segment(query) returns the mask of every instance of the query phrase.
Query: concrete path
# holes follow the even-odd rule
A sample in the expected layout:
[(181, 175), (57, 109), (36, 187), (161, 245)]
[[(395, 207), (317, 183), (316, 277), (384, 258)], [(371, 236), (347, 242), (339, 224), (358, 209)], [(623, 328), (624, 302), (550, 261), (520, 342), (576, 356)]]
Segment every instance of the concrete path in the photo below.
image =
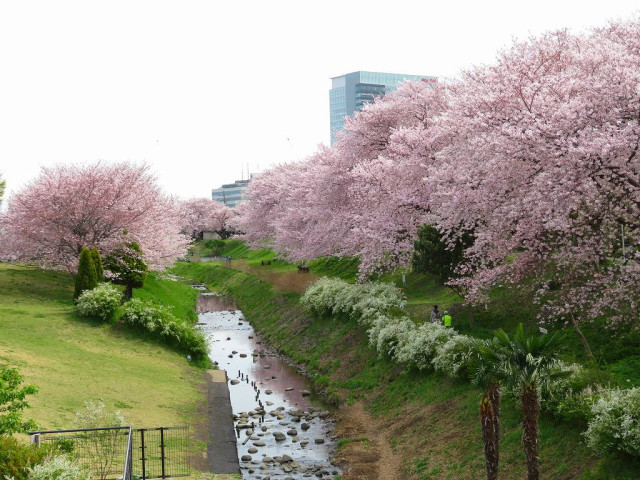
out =
[(224, 370), (208, 370), (207, 375), (209, 383), (208, 392), (209, 442), (208, 440), (207, 451), (210, 472), (218, 474), (232, 474), (240, 472), (236, 443), (237, 439), (233, 424), (232, 411), (226, 373)]

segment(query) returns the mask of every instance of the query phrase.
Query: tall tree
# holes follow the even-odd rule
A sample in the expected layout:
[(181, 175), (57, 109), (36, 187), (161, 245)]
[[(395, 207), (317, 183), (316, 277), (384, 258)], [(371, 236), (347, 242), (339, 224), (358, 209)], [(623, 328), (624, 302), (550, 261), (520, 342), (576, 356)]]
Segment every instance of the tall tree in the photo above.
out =
[(61, 166), (43, 169), (38, 177), (12, 197), (0, 225), (0, 248), (4, 257), (38, 262), (43, 265), (67, 268), (71, 272), (75, 272), (78, 256), (83, 247), (96, 247), (106, 254), (127, 241), (136, 241), (144, 249), (146, 261), (154, 267), (163, 267), (186, 253), (188, 238), (180, 232), (182, 225), (181, 213), (176, 202), (162, 193), (147, 166), (122, 163), (109, 165), (98, 162), (93, 164)]

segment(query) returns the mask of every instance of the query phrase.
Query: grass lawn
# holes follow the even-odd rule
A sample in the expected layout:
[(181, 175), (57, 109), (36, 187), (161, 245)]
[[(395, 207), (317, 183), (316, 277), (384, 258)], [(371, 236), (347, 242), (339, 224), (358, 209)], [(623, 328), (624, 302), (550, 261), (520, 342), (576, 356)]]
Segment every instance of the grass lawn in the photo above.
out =
[[(189, 365), (183, 356), (153, 341), (111, 325), (89, 322), (76, 315), (72, 301), (73, 281), (67, 273), (41, 270), (35, 267), (0, 263), (0, 361), (18, 368), (27, 381), (39, 387), (39, 393), (29, 399), (31, 407), (25, 414), (36, 421), (40, 427), (48, 429), (67, 428), (71, 426), (75, 411), (82, 409), (84, 400), (102, 400), (108, 407), (121, 410), (136, 427), (194, 425), (198, 406), (204, 399), (200, 387), (203, 371)], [(156, 298), (160, 302), (172, 297), (180, 298), (179, 291), (187, 286), (151, 277), (147, 289), (136, 291), (133, 296)], [(174, 304), (175, 313), (185, 313), (187, 299)], [(188, 302), (193, 302), (194, 297), (188, 297)]]

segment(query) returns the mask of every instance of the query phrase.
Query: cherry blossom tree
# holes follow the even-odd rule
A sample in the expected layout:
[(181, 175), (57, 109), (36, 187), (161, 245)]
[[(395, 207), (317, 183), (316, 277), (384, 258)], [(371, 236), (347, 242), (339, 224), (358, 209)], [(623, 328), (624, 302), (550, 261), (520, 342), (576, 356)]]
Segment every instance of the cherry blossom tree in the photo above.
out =
[(182, 231), (186, 235), (196, 236), (204, 231), (212, 231), (216, 232), (222, 237), (226, 237), (231, 230), (231, 222), (233, 218), (233, 211), (227, 206), (206, 198), (193, 198), (183, 202), (182, 205), (184, 215)]
[(109, 165), (99, 162), (86, 165), (66, 165), (42, 169), (38, 177), (10, 198), (7, 211), (0, 223), (0, 247), (4, 258), (37, 262), (42, 265), (65, 268), (73, 273), (77, 267), (78, 256), (83, 247), (97, 247), (102, 254), (107, 254), (128, 242), (138, 242), (148, 263), (157, 268), (170, 264), (176, 258), (185, 254), (189, 239), (180, 232), (182, 225), (181, 212), (176, 201), (162, 193), (148, 166), (123, 163)]
[(454, 280), (466, 291), (470, 302), (480, 302), (493, 285), (508, 283), (533, 286), (543, 317), (571, 322), (580, 335), (579, 322), (605, 315), (614, 323), (638, 318), (637, 290), (640, 285), (640, 174), (640, 21), (636, 18), (577, 35), (561, 30), (516, 43), (499, 54), (495, 64), (468, 69), (457, 79), (440, 81), (435, 85), (405, 83), (395, 92), (375, 101), (347, 121), (334, 148), (324, 147), (303, 162), (276, 167), (253, 184), (250, 201), (242, 207), (239, 222), (252, 245), (267, 243), (295, 260), (324, 255), (358, 255), (363, 274), (408, 262), (418, 227), (425, 224), (434, 225), (453, 249), (463, 235), (473, 231), (474, 243), (466, 249)]

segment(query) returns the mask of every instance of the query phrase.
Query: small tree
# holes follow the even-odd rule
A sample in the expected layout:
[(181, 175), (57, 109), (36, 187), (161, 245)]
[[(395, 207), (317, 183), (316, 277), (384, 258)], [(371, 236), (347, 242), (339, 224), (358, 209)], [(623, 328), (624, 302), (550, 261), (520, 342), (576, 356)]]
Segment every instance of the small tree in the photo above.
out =
[(128, 242), (105, 257), (105, 267), (110, 273), (109, 279), (114, 283), (125, 286), (125, 290), (123, 293), (123, 301), (126, 302), (132, 298), (133, 288), (141, 288), (144, 284), (146, 277), (148, 267), (143, 258), (143, 252), (137, 242)]
[(97, 247), (92, 247), (91, 251), (96, 273), (97, 282), (100, 283), (105, 281), (105, 278), (103, 266), (102, 259)]
[(36, 423), (32, 420), (24, 420), (22, 417), (22, 411), (30, 406), (26, 400), (26, 396), (36, 394), (39, 389), (32, 385), (27, 385), (21, 388), (23, 378), (19, 373), (17, 369), (4, 365), (0, 367), (0, 435), (11, 435), (14, 433), (21, 433), (36, 428)]
[[(86, 436), (83, 447), (90, 457), (92, 466), (100, 480), (105, 480), (113, 469), (123, 449), (123, 432), (116, 430), (104, 430), (95, 432)], [(87, 428), (120, 427), (129, 425), (127, 418), (119, 411), (108, 410), (102, 401), (84, 401), (85, 408), (76, 412), (74, 424), (77, 428)]]
[(495, 371), (501, 382), (518, 392), (523, 412), (523, 445), (525, 453), (527, 466), (527, 480), (539, 480), (538, 447), (539, 395), (540, 387), (560, 375), (567, 375), (556, 368), (558, 364), (557, 356), (562, 344), (562, 337), (560, 332), (538, 336), (525, 336), (523, 326), (519, 324), (512, 339), (501, 329), (496, 331), (490, 347), (481, 347), (482, 356), (494, 362), (497, 367)]
[[(438, 229), (432, 225), (424, 225), (418, 229), (418, 237), (414, 244), (414, 250), (412, 258), (412, 267), (415, 272), (434, 276), (437, 282), (447, 286), (464, 299), (467, 294), (466, 290), (463, 286), (450, 282), (460, 277), (456, 269), (464, 260), (464, 251), (473, 244), (474, 238), (471, 232), (466, 232), (461, 236), (456, 238), (452, 246), (447, 243)], [(469, 304), (469, 324), (473, 328), (473, 313), (471, 304)]]
[(96, 274), (96, 270), (91, 251), (87, 248), (83, 247), (79, 257), (78, 270), (75, 281), (75, 286), (74, 299), (77, 299), (83, 291), (92, 289), (96, 286), (98, 282)]
[(473, 383), (483, 388), (484, 392), (480, 404), (480, 418), (483, 439), (487, 480), (498, 480), (500, 424), (500, 387), (498, 371), (501, 365), (502, 357), (493, 351), (487, 352), (483, 350), (484, 345), (480, 344), (477, 351), (477, 357), (471, 361), (476, 364), (473, 379)]
[(467, 294), (460, 286), (447, 284), (452, 280), (458, 278), (456, 270), (458, 266), (464, 259), (464, 250), (473, 244), (473, 236), (469, 233), (464, 233), (460, 238), (456, 239), (454, 245), (450, 245), (444, 240), (440, 231), (434, 225), (424, 225), (418, 229), (418, 237), (414, 243), (414, 250), (412, 260), (412, 266), (414, 271), (435, 276), (438, 282), (447, 286), (463, 297)]

